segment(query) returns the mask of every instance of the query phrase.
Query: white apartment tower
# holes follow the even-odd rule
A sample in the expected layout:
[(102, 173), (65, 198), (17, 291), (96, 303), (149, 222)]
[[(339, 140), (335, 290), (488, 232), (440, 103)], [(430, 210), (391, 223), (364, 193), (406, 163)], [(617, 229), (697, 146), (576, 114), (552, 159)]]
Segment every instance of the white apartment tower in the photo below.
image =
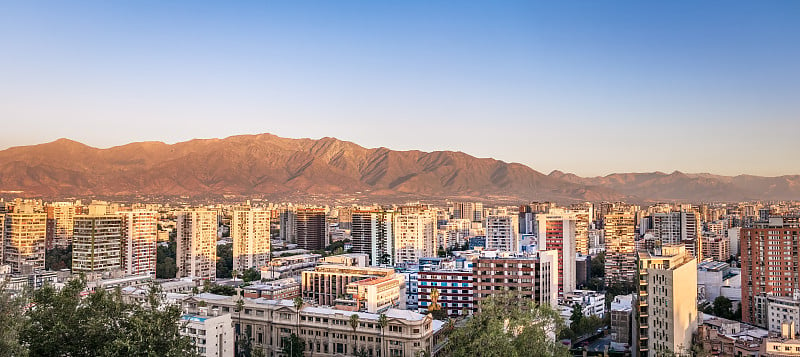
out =
[(366, 209), (362, 210), (354, 210), (351, 215), (351, 234), (353, 246), (353, 253), (369, 254), (372, 265), (393, 265), (395, 260), (394, 231), (393, 227), (395, 212), (386, 210), (377, 209), (373, 210)]
[(179, 277), (194, 277), (212, 280), (216, 278), (216, 255), (218, 223), (218, 215), (216, 211), (204, 210), (191, 210), (177, 213), (176, 227), (177, 235), (176, 263)]
[(157, 212), (153, 211), (139, 210), (134, 211), (120, 212), (123, 222), (122, 249), (123, 267), (126, 275), (132, 275), (155, 274), (156, 264), (157, 216)]
[(45, 255), (46, 227), (47, 215), (44, 213), (5, 213), (3, 235), (3, 256), (4, 264), (10, 265), (12, 272), (22, 272), (24, 268), (39, 269), (45, 269)]
[(688, 253), (683, 245), (661, 246), (656, 245), (651, 252), (638, 252), (639, 296), (637, 311), (639, 356), (658, 356), (667, 351), (677, 352), (692, 345), (692, 336), (697, 329), (697, 260)]
[(518, 215), (512, 214), (492, 214), (487, 216), (486, 221), (486, 249), (512, 252), (516, 252), (520, 250), (520, 241)]
[(270, 260), (270, 225), (271, 211), (267, 210), (235, 210), (233, 214), (230, 233), (233, 240), (233, 269), (240, 272), (253, 268), (258, 269), (262, 267), (267, 266)]
[(548, 213), (536, 215), (538, 229), (537, 234), (539, 250), (553, 250), (558, 252), (558, 273), (559, 291), (566, 293), (574, 291), (576, 287), (576, 236), (577, 218), (575, 214), (565, 210), (553, 208)]
[(436, 212), (431, 210), (423, 210), (418, 213), (399, 214), (394, 217), (394, 230), (395, 264), (400, 263), (416, 263), (419, 258), (435, 256), (436, 250), (435, 244), (437, 236)]

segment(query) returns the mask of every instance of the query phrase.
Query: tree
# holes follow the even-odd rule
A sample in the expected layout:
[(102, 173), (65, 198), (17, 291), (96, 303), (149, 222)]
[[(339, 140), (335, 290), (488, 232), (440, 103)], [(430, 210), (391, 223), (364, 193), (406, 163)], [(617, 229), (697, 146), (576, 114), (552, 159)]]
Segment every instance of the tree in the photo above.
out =
[(260, 271), (255, 269), (256, 268), (249, 268), (242, 273), (242, 279), (244, 282), (259, 281), (261, 280), (261, 273)]
[(231, 271), (231, 275), (234, 282), (236, 281), (237, 277), (239, 277), (239, 271), (234, 269), (234, 270)]
[(293, 299), (293, 305), (295, 310), (296, 316), (296, 335), (299, 336), (300, 334), (300, 312), (304, 304), (304, 302), (302, 298), (298, 296)]
[(447, 256), (447, 252), (444, 248), (443, 246), (439, 246), (438, 251), (437, 250), (438, 257), (442, 257), (443, 258)]
[(564, 328), (563, 322), (558, 313), (548, 306), (535, 304), (532, 300), (521, 298), (515, 294), (492, 295), (480, 303), (480, 311), (467, 321), (464, 326), (455, 328), (449, 337), (446, 347), (447, 354), (453, 357), (479, 356), (492, 357), (510, 356), (510, 357), (568, 356), (567, 348), (555, 340), (555, 335)]
[(8, 279), (0, 280), (0, 327), (0, 355), (9, 356), (27, 356), (27, 349), (19, 343), (19, 334), (23, 324), (23, 313), (24, 299), (20, 297), (12, 295), (9, 291), (6, 290)]
[[(248, 356), (250, 352), (249, 335), (247, 339), (244, 338), (243, 328), (241, 322), (241, 313), (244, 308), (244, 301), (242, 297), (240, 297), (236, 302), (235, 312), (237, 312), (237, 321), (235, 335), (235, 347), (237, 356)], [(248, 342), (244, 342), (245, 339)]]
[(582, 310), (581, 306), (579, 304), (575, 303), (573, 306), (572, 312), (570, 318), (571, 322), (570, 325), (570, 329), (577, 334), (577, 331), (576, 331), (584, 316)]
[(148, 303), (144, 306), (122, 302), (120, 291), (110, 292), (101, 289), (82, 297), (87, 285), (82, 277), (71, 280), (59, 291), (48, 284), (33, 293), (32, 302), (36, 307), (26, 311), (22, 328), (19, 335), (20, 343), (28, 347), (30, 356), (85, 356), (108, 355), (194, 356), (198, 355), (190, 338), (180, 335), (180, 308), (175, 305), (166, 305), (162, 302), (163, 297), (157, 285), (152, 285), (148, 297)]
[(217, 245), (217, 253), (216, 276), (218, 278), (230, 278), (233, 267), (233, 259), (232, 244), (223, 244), (221, 245)]
[(385, 352), (384, 348), (385, 344), (385, 329), (388, 325), (388, 318), (386, 314), (382, 312), (379, 316), (378, 322), (381, 332), (381, 339), (380, 350), (381, 352), (380, 357), (381, 357), (385, 356)]
[(595, 256), (591, 258), (590, 277), (605, 277), (605, 253), (600, 253)]
[(430, 312), (433, 318), (433, 319), (442, 321), (447, 320), (449, 316), (445, 310), (441, 309), (431, 310)]
[(353, 331), (353, 342), (354, 340), (353, 354), (356, 354), (357, 348), (357, 340), (356, 331), (359, 325), (359, 317), (357, 313), (355, 313), (350, 316), (349, 320), (349, 324)]
[(303, 357), (305, 348), (305, 341), (299, 338), (296, 334), (292, 333), (289, 337), (283, 337), (282, 340), (283, 345), (282, 350), (283, 354), (289, 357)]
[(159, 245), (157, 248), (156, 263), (156, 278), (163, 279), (174, 278), (177, 272), (176, 259), (176, 242), (168, 242), (166, 246)]
[(714, 300), (713, 305), (713, 315), (724, 318), (729, 319), (734, 319), (735, 315), (732, 304), (731, 300), (723, 296), (719, 296)]
[(56, 247), (46, 251), (45, 258), (45, 269), (50, 270), (70, 269), (72, 266), (72, 246), (71, 244), (64, 248)]
[(209, 293), (220, 295), (232, 296), (236, 295), (236, 289), (233, 287), (228, 285), (224, 285), (212, 284), (208, 290)]

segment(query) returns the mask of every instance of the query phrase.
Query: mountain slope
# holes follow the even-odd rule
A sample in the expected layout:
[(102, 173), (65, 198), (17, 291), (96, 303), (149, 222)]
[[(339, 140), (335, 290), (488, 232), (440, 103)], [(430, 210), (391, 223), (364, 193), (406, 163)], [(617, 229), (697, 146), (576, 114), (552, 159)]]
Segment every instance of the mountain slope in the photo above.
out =
[(360, 195), (378, 197), (402, 196), (408, 198), (473, 198), (507, 200), (609, 200), (626, 198), (611, 190), (574, 183), (544, 175), (523, 165), (482, 158), (477, 158), (458, 152), (393, 151), (385, 148), (367, 149), (353, 143), (330, 138), (312, 139), (287, 139), (268, 134), (235, 136), (223, 139), (192, 140), (171, 145), (158, 142), (133, 143), (107, 149), (97, 149), (66, 139), (45, 144), (11, 148), (0, 152), (0, 190), (20, 190), (33, 195), (119, 195), (142, 194), (184, 195), (225, 194), (261, 194), (271, 197), (314, 195)]

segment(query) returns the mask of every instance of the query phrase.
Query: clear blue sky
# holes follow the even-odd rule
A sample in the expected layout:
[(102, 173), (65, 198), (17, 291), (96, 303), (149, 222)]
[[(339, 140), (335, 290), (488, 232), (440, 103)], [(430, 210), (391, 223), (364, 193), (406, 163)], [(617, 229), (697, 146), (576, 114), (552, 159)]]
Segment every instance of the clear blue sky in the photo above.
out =
[(612, 172), (673, 171), (774, 175), (800, 172), (800, 1), (475, 1), (334, 1), (309, 2), (95, 1), (21, 1), (0, 3), (0, 148), (40, 143), (66, 137), (102, 148), (142, 140), (174, 141), (264, 132), (289, 137), (337, 137), (369, 147), (385, 146), (393, 149), (452, 150), (526, 164), (545, 173), (555, 169), (586, 175), (604, 175)]

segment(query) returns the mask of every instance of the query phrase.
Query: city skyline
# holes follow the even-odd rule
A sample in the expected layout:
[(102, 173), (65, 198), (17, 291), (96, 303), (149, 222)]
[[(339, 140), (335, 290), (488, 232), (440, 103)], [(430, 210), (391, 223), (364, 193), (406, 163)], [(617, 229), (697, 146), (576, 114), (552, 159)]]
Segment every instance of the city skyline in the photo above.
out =
[(556, 4), (506, 3), (501, 4), (425, 3), (242, 3), (229, 7), (203, 2), (162, 4), (74, 3), (15, 3), (6, 7), (0, 22), (0, 42), (8, 48), (0, 64), (14, 70), (4, 74), (0, 91), (0, 114), (8, 125), (1, 148), (42, 143), (64, 137), (102, 148), (151, 139), (172, 143), (198, 138), (214, 138), (267, 132), (284, 137), (334, 137), (368, 147), (386, 147), (397, 150), (449, 150), (524, 164), (542, 173), (559, 170), (585, 176), (601, 176), (617, 172), (678, 172), (775, 176), (794, 173), (800, 163), (792, 135), (800, 126), (800, 74), (796, 64), (800, 54), (798, 25), (792, 17), (800, 3), (735, 3), (603, 4), (569, 2)]

